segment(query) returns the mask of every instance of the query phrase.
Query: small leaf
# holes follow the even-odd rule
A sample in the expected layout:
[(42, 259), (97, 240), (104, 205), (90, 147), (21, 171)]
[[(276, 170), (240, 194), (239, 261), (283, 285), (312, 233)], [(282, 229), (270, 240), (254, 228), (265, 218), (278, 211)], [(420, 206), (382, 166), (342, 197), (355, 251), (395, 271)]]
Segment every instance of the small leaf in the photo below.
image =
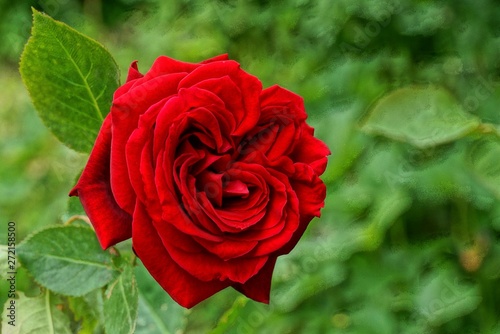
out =
[(112, 268), (112, 258), (110, 253), (102, 250), (92, 229), (85, 226), (56, 226), (47, 228), (32, 235), (19, 245), (18, 250), (19, 259), (38, 283), (57, 293), (70, 296), (81, 296), (95, 289), (103, 286), (114, 278), (118, 272)]
[(137, 284), (132, 267), (126, 265), (123, 269), (123, 273), (112, 283), (107, 287), (104, 303), (104, 307), (105, 329), (106, 333), (121, 334), (126, 334), (135, 333), (138, 307), (138, 295)]
[(40, 297), (30, 298), (19, 292), (19, 298), (14, 300), (16, 310), (15, 317), (9, 318), (8, 316), (10, 311), (7, 309), (10, 305), (11, 301), (9, 299), (3, 309), (2, 333), (17, 334), (71, 334), (70, 326), (68, 317), (56, 307), (50, 291), (46, 290)]
[(362, 130), (371, 134), (382, 135), (394, 140), (406, 142), (420, 148), (427, 148), (456, 140), (470, 133), (480, 126), (480, 121), (475, 117), (465, 112), (461, 106), (451, 94), (443, 88), (432, 86), (421, 87), (414, 86), (399, 89), (380, 99), (371, 110), (366, 120), (362, 126)]
[(118, 68), (113, 58), (103, 46), (66, 25), (53, 19), (33, 9), (34, 14), (32, 34), (26, 45), (21, 58), (20, 69), (21, 75), (39, 115), (47, 126), (61, 142), (78, 151), (85, 152), (90, 151), (104, 118), (109, 112), (113, 93), (119, 85), (119, 75)]
[(162, 334), (183, 332), (186, 326), (186, 310), (171, 299), (171, 298), (151, 276), (141, 263), (135, 269), (139, 291), (139, 307), (136, 334)]

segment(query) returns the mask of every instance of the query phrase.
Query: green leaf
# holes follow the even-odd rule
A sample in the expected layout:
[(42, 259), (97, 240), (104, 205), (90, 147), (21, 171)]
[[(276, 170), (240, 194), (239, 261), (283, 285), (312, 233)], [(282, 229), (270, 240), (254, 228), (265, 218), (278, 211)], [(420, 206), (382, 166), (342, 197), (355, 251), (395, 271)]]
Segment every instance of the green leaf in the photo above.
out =
[(239, 296), (234, 302), (231, 308), (228, 309), (220, 318), (216, 326), (209, 334), (223, 334), (227, 333), (231, 330), (238, 319), (242, 315), (242, 311), (246, 305), (248, 303), (249, 299), (243, 296)]
[(467, 314), (475, 310), (482, 300), (481, 294), (478, 286), (469, 283), (461, 282), (456, 274), (452, 269), (447, 270), (442, 268), (437, 272), (431, 273), (423, 282), (422, 287), (417, 296), (417, 309), (427, 322), (432, 325), (437, 326), (456, 318)]
[(494, 195), (498, 199), (500, 199), (500, 141), (496, 140), (485, 140), (480, 141), (469, 150), (468, 159), (469, 166), (477, 180)]
[[(93, 334), (101, 319), (99, 307), (102, 307), (102, 297), (98, 299), (102, 294), (102, 290), (95, 290), (84, 296), (80, 297), (74, 297), (68, 298), (68, 304), (74, 316), (74, 320), (79, 323), (78, 334)], [(101, 302), (95, 302), (96, 299)], [(91, 299), (90, 301), (87, 299)]]
[(331, 110), (329, 113), (324, 115), (318, 124), (312, 124), (315, 129), (315, 135), (319, 138), (323, 138), (326, 143), (334, 149), (328, 163), (326, 171), (322, 178), (327, 183), (332, 182), (338, 179), (347, 172), (366, 147), (367, 136), (356, 129), (354, 125), (357, 121), (358, 116), (356, 112), (358, 106), (350, 106)]
[(389, 193), (382, 197), (379, 197), (373, 208), (369, 218), (369, 224), (366, 228), (365, 232), (366, 242), (366, 250), (375, 250), (380, 246), (384, 239), (385, 233), (390, 226), (411, 206), (411, 198), (405, 192), (394, 189)]
[(9, 254), (9, 247), (6, 245), (0, 245), (0, 278), (3, 279), (8, 278), (10, 275), (7, 273), (16, 271), (16, 270), (19, 266), (18, 260), (17, 262), (15, 258), (12, 254), (13, 250), (11, 247), (11, 251)]
[(350, 320), (353, 322), (353, 325), (358, 333), (374, 334), (383, 333), (392, 333), (396, 332), (394, 319), (390, 313), (385, 309), (372, 304), (355, 311), (353, 313)]
[(443, 88), (434, 86), (413, 86), (396, 90), (377, 101), (362, 126), (362, 130), (371, 134), (382, 135), (394, 140), (406, 142), (420, 148), (430, 147), (453, 141), (469, 134), (480, 125), (479, 119), (467, 113), (451, 94)]
[(54, 20), (48, 16), (34, 10), (32, 34), (26, 45), (21, 58), (20, 69), (21, 75), (37, 111), (46, 125), (59, 140), (71, 148), (83, 152), (90, 152), (104, 118), (108, 114), (112, 100), (112, 96), (119, 84), (119, 71), (114, 59), (102, 45), (62, 23)]
[(20, 244), (18, 248), (18, 255), (21, 262), (33, 276), (38, 283), (57, 293), (70, 296), (80, 296), (103, 286), (114, 278), (118, 272), (112, 268), (112, 257), (110, 253), (102, 250), (96, 238), (95, 233), (91, 228), (84, 226), (57, 226), (47, 228), (33, 234)]
[[(314, 257), (302, 259), (304, 262), (301, 267), (302, 270), (294, 277), (274, 287), (271, 294), (271, 305), (281, 312), (289, 312), (297, 308), (300, 303), (312, 296), (319, 294), (323, 291), (339, 284), (346, 278), (346, 270), (341, 264), (333, 262), (318, 262)], [(317, 269), (312, 271), (309, 267)]]
[(151, 276), (141, 263), (135, 269), (139, 291), (139, 305), (138, 318), (136, 330), (136, 334), (165, 334), (169, 333), (173, 334), (183, 332), (186, 326), (186, 321), (187, 311), (176, 303)]
[(3, 309), (2, 333), (17, 334), (71, 334), (68, 317), (56, 307), (50, 291), (46, 290), (46, 292), (35, 298), (30, 298), (19, 292), (19, 298), (15, 300), (15, 305), (16, 311), (14, 323), (9, 323), (11, 319), (7, 318), (8, 312), (7, 308), (10, 304), (10, 299)]
[[(87, 215), (83, 207), (79, 198), (77, 197), (69, 197), (67, 203), (67, 208), (65, 213), (61, 217), (63, 221), (67, 221), (71, 219), (75, 219), (75, 215), (77, 217), (83, 217)], [(82, 222), (84, 221), (80, 219), (74, 221)]]
[(129, 265), (125, 265), (123, 269), (123, 273), (112, 283), (107, 287), (104, 303), (104, 309), (105, 329), (106, 333), (120, 334), (125, 333), (135, 333), (136, 324), (138, 312), (138, 296), (137, 283), (134, 274), (133, 268)]

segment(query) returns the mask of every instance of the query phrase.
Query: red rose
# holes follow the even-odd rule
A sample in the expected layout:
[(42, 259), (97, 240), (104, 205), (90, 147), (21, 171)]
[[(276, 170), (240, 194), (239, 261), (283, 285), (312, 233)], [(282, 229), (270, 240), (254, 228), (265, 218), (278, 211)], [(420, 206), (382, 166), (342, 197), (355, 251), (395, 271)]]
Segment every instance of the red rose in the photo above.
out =
[(313, 129), (305, 123), (306, 115), (301, 97), (278, 86), (263, 89), (257, 78), (241, 70), (239, 64), (222, 55), (197, 64), (182, 62), (160, 56), (145, 75), (140, 74), (134, 61), (131, 65), (126, 83), (115, 92), (111, 111), (105, 119), (86, 167), (70, 195), (79, 197), (94, 227), (102, 248), (106, 248), (131, 237), (134, 250), (153, 277), (182, 306), (191, 307), (222, 289), (231, 286), (254, 300), (268, 303), (272, 274), (277, 256), (287, 253), (293, 248), (314, 216), (319, 216), (327, 190), (319, 177), (324, 171), (329, 151), (324, 143), (313, 137)]

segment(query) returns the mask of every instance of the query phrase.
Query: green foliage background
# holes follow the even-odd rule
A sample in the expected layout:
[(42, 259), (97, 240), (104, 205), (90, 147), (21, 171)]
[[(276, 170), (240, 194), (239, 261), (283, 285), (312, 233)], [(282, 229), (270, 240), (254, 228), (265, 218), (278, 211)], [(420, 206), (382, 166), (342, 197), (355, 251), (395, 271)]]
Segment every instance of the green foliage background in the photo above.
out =
[[(87, 158), (64, 147), (46, 129), (34, 111), (16, 68), (31, 25), (31, 5), (103, 43), (117, 60), (123, 79), (131, 60), (139, 60), (139, 68), (145, 72), (157, 56), (162, 54), (187, 61), (197, 61), (226, 52), (249, 72), (259, 77), (265, 86), (280, 84), (304, 97), (312, 126), (333, 151), (324, 179), (329, 189), (323, 216), (312, 222), (307, 234), (291, 254), (278, 260), (269, 307), (250, 301), (227, 289), (187, 312), (175, 308), (167, 297), (139, 277), (139, 305), (169, 305), (171, 312), (158, 312), (168, 324), (162, 331), (230, 333), (500, 333), (500, 158), (500, 141), (497, 129), (500, 124), (500, 6), (493, 0), (424, 1), (420, 0), (306, 0), (268, 1), (138, 0), (53, 0), (5, 2), (0, 0), (0, 162), (0, 215), (3, 227), (10, 220), (17, 223), (19, 241), (38, 228), (66, 220), (67, 194)], [(370, 117), (370, 108), (382, 95), (401, 87), (432, 84), (450, 92), (466, 112), (486, 125), (479, 130), (443, 143), (435, 140), (432, 133), (423, 146), (390, 135), (405, 125), (406, 110), (385, 130), (374, 133), (364, 131), (363, 125)], [(23, 269), (19, 271), (17, 289), (34, 297), (40, 292), (30, 276)], [(98, 319), (79, 308), (73, 304), (72, 328), (77, 331), (87, 319)], [(158, 333), (149, 325), (158, 321), (140, 313), (137, 332)], [(422, 134), (436, 124), (416, 122), (411, 129)], [(0, 244), (5, 244), (7, 227), (0, 229)], [(441, 111), (436, 109), (435, 116), (438, 123)], [(3, 279), (0, 286), (5, 292), (6, 283)], [(1, 294), (2, 306), (8, 296)]]

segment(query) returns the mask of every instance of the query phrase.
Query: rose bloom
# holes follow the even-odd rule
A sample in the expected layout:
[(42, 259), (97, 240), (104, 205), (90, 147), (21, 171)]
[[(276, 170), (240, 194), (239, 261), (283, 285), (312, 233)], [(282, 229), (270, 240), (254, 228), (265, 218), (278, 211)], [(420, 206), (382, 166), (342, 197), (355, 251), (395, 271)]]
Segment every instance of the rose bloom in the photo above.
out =
[(134, 251), (157, 282), (181, 305), (189, 308), (224, 288), (230, 286), (256, 301), (268, 303), (273, 269), (278, 256), (291, 251), (314, 216), (319, 216), (327, 190), (319, 177), (325, 170), (329, 150), (324, 143), (313, 137), (313, 128), (307, 125), (302, 97), (278, 86), (263, 89), (260, 80), (241, 69), (238, 63), (222, 55), (197, 64), (182, 62), (166, 57), (159, 57), (145, 75), (139, 73), (136, 62), (131, 65), (126, 83), (115, 91), (111, 110), (104, 121), (84, 171), (70, 195), (78, 196), (94, 227), (101, 246), (105, 249), (131, 237)]

